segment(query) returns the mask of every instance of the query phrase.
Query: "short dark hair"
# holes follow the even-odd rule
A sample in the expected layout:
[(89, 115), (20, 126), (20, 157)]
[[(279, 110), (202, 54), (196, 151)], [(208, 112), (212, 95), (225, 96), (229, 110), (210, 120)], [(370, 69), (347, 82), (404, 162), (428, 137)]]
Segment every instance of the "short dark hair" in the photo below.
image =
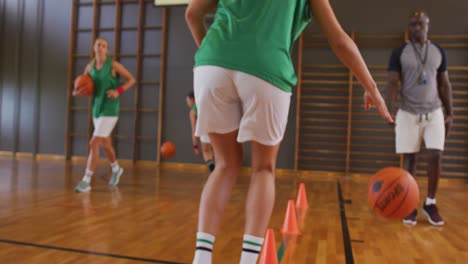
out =
[(192, 91), (188, 93), (187, 97), (192, 98), (190, 99), (194, 99), (194, 92)]
[(419, 17), (424, 16), (429, 17), (428, 13), (424, 10), (420, 9), (416, 10), (415, 10), (411, 12), (410, 17), (410, 18), (415, 17)]

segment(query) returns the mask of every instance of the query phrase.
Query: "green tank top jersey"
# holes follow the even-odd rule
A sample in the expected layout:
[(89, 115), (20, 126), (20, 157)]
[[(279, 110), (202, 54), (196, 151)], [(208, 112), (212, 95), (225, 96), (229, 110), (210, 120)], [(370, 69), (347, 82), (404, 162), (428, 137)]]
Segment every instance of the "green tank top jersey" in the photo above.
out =
[(308, 0), (220, 0), (216, 12), (214, 21), (203, 40), (200, 48), (195, 55), (195, 66), (210, 65), (218, 66), (251, 74), (262, 79), (287, 92), (291, 92), (291, 87), (296, 85), (297, 79), (291, 57), (292, 46), (311, 19), (311, 15)]
[(191, 108), (193, 110), (194, 110), (196, 115), (198, 115), (198, 110), (196, 104), (193, 104)]
[(112, 99), (107, 97), (107, 91), (112, 89), (116, 89), (119, 84), (118, 78), (112, 75), (112, 64), (113, 60), (110, 58), (108, 58), (101, 69), (97, 70), (94, 63), (91, 68), (89, 74), (94, 82), (94, 89), (95, 89), (92, 102), (92, 109), (94, 118), (105, 116), (118, 116), (119, 112), (120, 102), (120, 98)]

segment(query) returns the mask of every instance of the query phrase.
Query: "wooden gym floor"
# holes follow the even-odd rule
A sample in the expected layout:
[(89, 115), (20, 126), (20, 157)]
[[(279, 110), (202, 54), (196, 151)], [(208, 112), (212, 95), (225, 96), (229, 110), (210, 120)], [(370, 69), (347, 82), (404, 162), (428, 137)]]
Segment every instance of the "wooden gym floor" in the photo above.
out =
[[(82, 176), (85, 162), (37, 161), (30, 159), (15, 160), (11, 157), (0, 157), (0, 263), (74, 263), (191, 263), (194, 250), (199, 197), (207, 174), (204, 170), (181, 166), (159, 169), (155, 166), (123, 164), (125, 171), (118, 188), (108, 188), (108, 167), (102, 161), (93, 182), (93, 191), (88, 194), (73, 193), (73, 188)], [(330, 174), (309, 174), (298, 177), (291, 173), (282, 173), (277, 180), (277, 198), (270, 226), (275, 230), (277, 249), (282, 245), (279, 230), (283, 221), (288, 199), (294, 199), (300, 182), (305, 182), (310, 208), (306, 215), (302, 233), (295, 246), (289, 243), (281, 263), (391, 263), (468, 263), (468, 180), (441, 180), (438, 198), (441, 213), (447, 224), (443, 227), (432, 227), (420, 212), (416, 227), (407, 227), (396, 221), (389, 221), (373, 214), (367, 205), (367, 176), (354, 176), (346, 180)], [(228, 207), (214, 248), (214, 263), (238, 263), (240, 254), (244, 220), (244, 204), (249, 178), (243, 174), (239, 179)], [(423, 199), (426, 193), (426, 179), (418, 179)]]

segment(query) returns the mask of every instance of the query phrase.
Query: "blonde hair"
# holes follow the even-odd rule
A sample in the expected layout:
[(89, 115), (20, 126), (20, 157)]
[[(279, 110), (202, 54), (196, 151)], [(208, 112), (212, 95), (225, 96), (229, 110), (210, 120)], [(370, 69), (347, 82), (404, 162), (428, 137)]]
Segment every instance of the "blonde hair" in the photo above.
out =
[[(107, 39), (102, 37), (98, 37), (94, 42), (93, 47), (94, 50), (94, 47), (98, 41), (102, 41), (106, 42), (108, 49), (109, 47), (109, 41)], [(94, 51), (93, 49), (92, 58), (90, 62), (89, 61), (88, 67), (92, 67), (94, 65), (96, 60), (95, 57), (96, 56)]]

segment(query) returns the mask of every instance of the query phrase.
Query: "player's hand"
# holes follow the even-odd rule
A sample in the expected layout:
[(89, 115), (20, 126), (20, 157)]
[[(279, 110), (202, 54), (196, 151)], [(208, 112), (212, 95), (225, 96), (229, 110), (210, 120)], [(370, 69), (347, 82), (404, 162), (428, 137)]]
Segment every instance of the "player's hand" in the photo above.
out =
[(78, 87), (78, 89), (73, 89), (72, 94), (74, 96), (82, 96), (83, 94), (83, 89), (82, 89)]
[(395, 119), (396, 118), (395, 114), (390, 114), (391, 118), (392, 118), (393, 122), (389, 122), (388, 124), (392, 126), (396, 126)]
[(193, 145), (194, 151), (194, 153), (198, 156), (200, 156), (200, 152), (198, 148), (198, 145)]
[(112, 90), (108, 90), (107, 93), (108, 98), (112, 98), (113, 99), (118, 98), (120, 94), (119, 94), (117, 90), (113, 89)]
[(380, 114), (382, 118), (383, 118), (390, 124), (394, 124), (394, 120), (389, 112), (383, 99), (381, 95), (377, 89), (375, 89), (375, 92), (371, 93), (366, 91), (364, 94), (364, 106), (366, 111), (369, 111), (373, 105), (376, 107)]
[(447, 138), (451, 130), (453, 123), (453, 115), (447, 115), (445, 118), (445, 137)]

